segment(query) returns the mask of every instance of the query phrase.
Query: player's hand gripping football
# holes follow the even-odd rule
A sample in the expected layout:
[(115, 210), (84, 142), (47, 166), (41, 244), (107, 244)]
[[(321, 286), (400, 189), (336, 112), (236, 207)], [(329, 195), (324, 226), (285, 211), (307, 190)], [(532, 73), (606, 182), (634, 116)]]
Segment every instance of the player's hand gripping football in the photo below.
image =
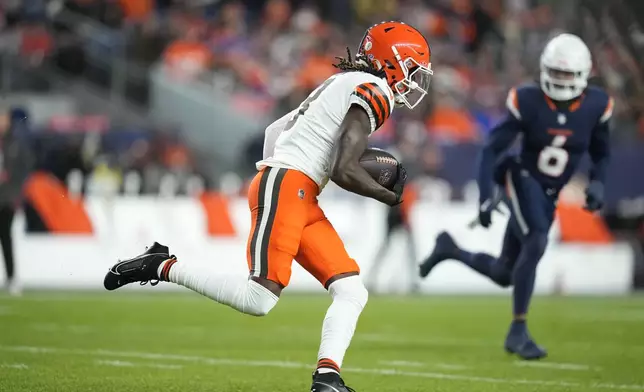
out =
[(399, 205), (402, 201), (402, 196), (404, 191), (404, 187), (407, 179), (407, 174), (406, 169), (401, 165), (403, 164), (398, 163), (397, 168), (397, 180), (392, 189), (396, 196), (396, 200), (391, 206)]
[(595, 211), (599, 210), (603, 207), (604, 201), (604, 185), (600, 182), (596, 181), (592, 181), (588, 186), (586, 190), (586, 204), (583, 208), (589, 211)]

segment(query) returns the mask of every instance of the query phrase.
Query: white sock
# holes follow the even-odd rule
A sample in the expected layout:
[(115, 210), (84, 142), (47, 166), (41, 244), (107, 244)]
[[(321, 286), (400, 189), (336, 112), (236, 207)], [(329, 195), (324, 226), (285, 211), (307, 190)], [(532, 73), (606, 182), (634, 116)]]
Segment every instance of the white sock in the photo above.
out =
[(368, 299), (368, 293), (359, 276), (351, 276), (333, 282), (329, 287), (329, 292), (334, 300), (328, 309), (323, 323), (321, 343), (318, 355), (318, 371), (322, 373), (330, 371), (334, 371), (339, 373), (344, 357), (354, 333), (358, 319)]
[(174, 283), (181, 285), (222, 304), (227, 305), (243, 313), (256, 316), (264, 316), (273, 308), (278, 301), (278, 297), (269, 290), (258, 283), (246, 277), (220, 274), (193, 264), (184, 262), (175, 262), (171, 259), (159, 265), (158, 273), (160, 277), (165, 264), (172, 262), (167, 273), (167, 280)]
[(317, 372), (321, 374), (331, 373), (335, 373), (339, 374), (339, 372), (337, 370), (329, 368), (319, 368), (318, 367)]

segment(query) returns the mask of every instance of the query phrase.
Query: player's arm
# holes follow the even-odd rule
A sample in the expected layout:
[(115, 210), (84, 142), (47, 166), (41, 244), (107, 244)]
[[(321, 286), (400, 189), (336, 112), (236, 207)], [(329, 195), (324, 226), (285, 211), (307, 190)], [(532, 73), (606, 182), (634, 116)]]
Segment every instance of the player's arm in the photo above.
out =
[(588, 151), (592, 162), (592, 166), (590, 174), (590, 180), (591, 182), (595, 181), (604, 184), (608, 163), (609, 163), (610, 155), (609, 120), (612, 115), (613, 107), (613, 100), (611, 97), (603, 114), (593, 131), (590, 144)]
[(607, 168), (610, 155), (609, 130), (609, 120), (612, 115), (613, 107), (613, 99), (609, 98), (605, 109), (593, 131), (588, 151), (592, 162), (592, 166), (590, 174), (590, 181), (586, 191), (586, 204), (584, 208), (590, 211), (600, 210), (604, 203), (604, 186)]
[(330, 172), (330, 179), (345, 190), (367, 197), (375, 199), (386, 204), (392, 205), (397, 202), (397, 194), (385, 188), (372, 178), (366, 170), (360, 165), (359, 160), (368, 145), (368, 138), (372, 131), (371, 121), (366, 111), (361, 106), (351, 105), (343, 121), (340, 126), (338, 139), (335, 144), (332, 156)]
[(516, 92), (513, 88), (509, 93), (507, 104), (509, 110), (504, 120), (497, 125), (491, 130), (482, 150), (480, 156), (479, 167), (477, 179), (479, 190), (479, 200), (482, 204), (492, 199), (494, 190), (494, 170), (500, 156), (505, 153), (516, 139), (522, 127), (521, 122), (521, 116), (518, 110), (518, 103), (516, 97)]

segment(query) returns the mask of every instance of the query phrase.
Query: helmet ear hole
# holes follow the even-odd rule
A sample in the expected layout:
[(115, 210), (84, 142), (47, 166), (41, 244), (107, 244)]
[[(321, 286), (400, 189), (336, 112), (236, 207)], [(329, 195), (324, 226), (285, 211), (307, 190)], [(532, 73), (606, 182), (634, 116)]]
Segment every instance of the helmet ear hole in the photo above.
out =
[(395, 70), (396, 69), (395, 65), (390, 62), (389, 60), (385, 60), (385, 62), (387, 69)]

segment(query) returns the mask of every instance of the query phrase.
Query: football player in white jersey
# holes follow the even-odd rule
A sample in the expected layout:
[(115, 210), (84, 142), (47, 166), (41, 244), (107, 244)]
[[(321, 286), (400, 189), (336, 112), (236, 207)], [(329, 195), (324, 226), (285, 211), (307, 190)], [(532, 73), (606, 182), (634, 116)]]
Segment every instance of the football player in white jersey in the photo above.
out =
[(198, 265), (169, 255), (168, 247), (155, 243), (142, 255), (118, 263), (111, 268), (104, 280), (105, 289), (113, 290), (129, 283), (166, 281), (176, 283), (244, 313), (257, 316), (264, 316), (276, 305), (282, 290), (290, 281), (292, 260), (296, 261), (316, 278), (329, 292), (333, 300), (324, 319), (317, 367), (313, 375), (312, 392), (350, 392), (339, 375), (342, 362), (355, 330), (358, 319), (368, 299), (368, 294), (359, 276), (359, 267), (347, 253), (342, 241), (318, 204), (317, 196), (329, 180), (349, 191), (392, 205), (400, 203), (406, 175), (403, 167), (398, 167), (398, 181), (393, 191), (383, 187), (367, 173), (358, 162), (367, 146), (368, 137), (388, 119), (395, 105), (404, 105), (411, 109), (418, 105), (427, 93), (431, 75), (430, 49), (426, 40), (415, 28), (400, 22), (384, 22), (368, 28), (361, 42), (357, 56), (343, 59), (336, 65), (342, 72), (331, 77), (309, 95), (302, 105), (267, 127), (265, 139), (264, 159), (256, 164), (259, 171), (249, 188), (249, 207), (251, 212), (252, 226), (248, 241), (247, 258), (250, 273), (248, 277), (234, 276), (203, 271)]

